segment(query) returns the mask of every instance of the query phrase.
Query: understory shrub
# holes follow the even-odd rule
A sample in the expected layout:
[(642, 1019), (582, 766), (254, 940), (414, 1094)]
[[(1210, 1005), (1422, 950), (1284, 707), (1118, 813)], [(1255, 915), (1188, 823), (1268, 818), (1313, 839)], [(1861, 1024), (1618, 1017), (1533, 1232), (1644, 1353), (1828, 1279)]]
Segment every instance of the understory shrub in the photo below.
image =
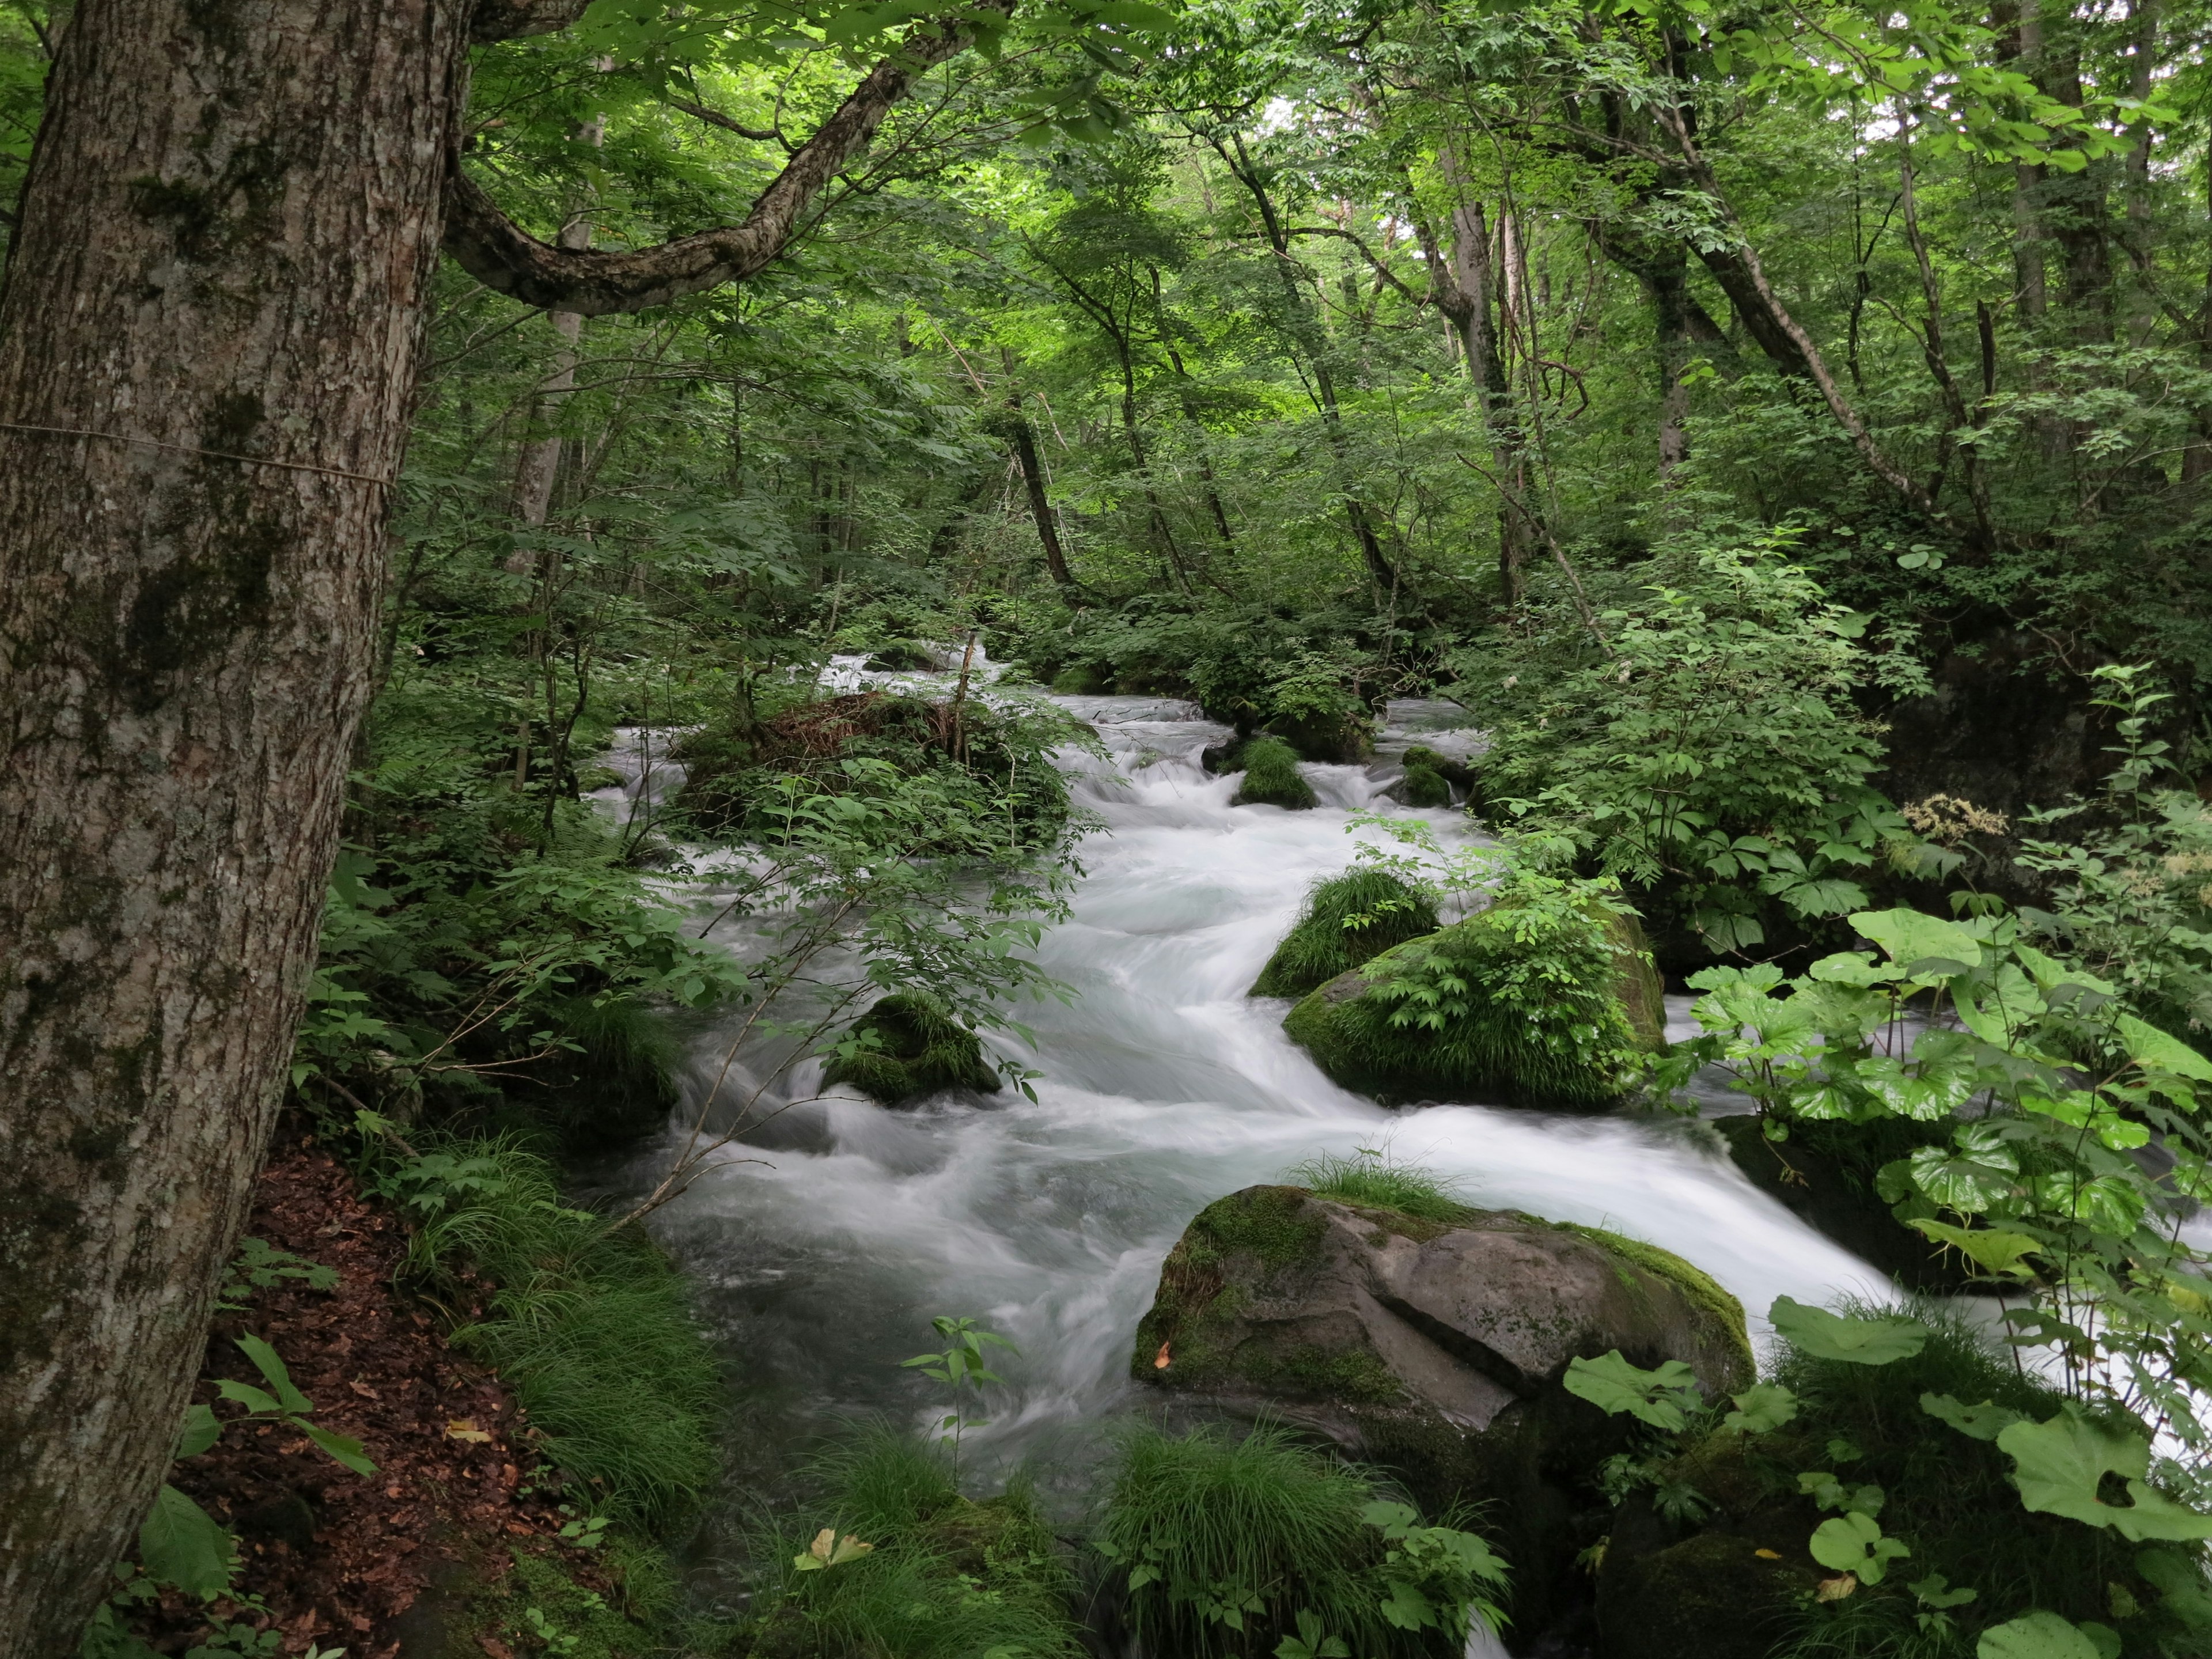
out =
[(824, 1070), (823, 1086), (850, 1085), (885, 1106), (895, 1106), (919, 1096), (956, 1087), (994, 1093), (1002, 1086), (1000, 1075), (983, 1056), (976, 1034), (952, 1019), (943, 1005), (921, 993), (903, 993), (881, 998), (852, 1028)]
[(1464, 1650), (1470, 1614), (1497, 1623), (1507, 1568), (1476, 1536), (1448, 1525), (1429, 1528), (1370, 1471), (1305, 1444), (1279, 1425), (1263, 1424), (1240, 1437), (1211, 1426), (1177, 1437), (1148, 1424), (1124, 1430), (1095, 1540), (1126, 1587), (1129, 1622), (1146, 1651), (1186, 1659), (1243, 1659), (1350, 1653), (1382, 1658), (1457, 1656)]
[(1906, 653), (1869, 648), (1866, 618), (1834, 604), (1790, 557), (1791, 533), (1686, 536), (1620, 577), (1613, 601), (1586, 620), (1564, 594), (1534, 629), (1462, 654), (1455, 665), (1498, 715), (1490, 749), (1474, 763), (1485, 801), (1525, 828), (1568, 836), (1594, 870), (1617, 876), (1659, 928), (1699, 940), (1709, 953), (1753, 952), (1866, 904), (1866, 876), (1883, 859), (1911, 860), (1915, 844), (1900, 814), (1869, 782), (1883, 763), (1882, 726), (1859, 711), (1854, 696), (1871, 689), (1897, 697), (1926, 690), (1926, 672)]
[(1358, 980), (1316, 991), (1291, 1009), (1285, 1028), (1339, 1084), (1388, 1100), (1493, 1095), (1516, 1103), (1595, 1107), (1616, 1102), (1637, 1085), (1643, 1052), (1661, 1046), (1662, 1027), (1661, 993), (1632, 915), (1605, 884), (1560, 879), (1524, 871), (1514, 872), (1489, 908), (1467, 921), (1395, 946), (1364, 964)]
[(371, 1185), (419, 1224), (401, 1271), (411, 1289), (460, 1313), (459, 1300), (491, 1281), (489, 1300), (452, 1334), (453, 1345), (497, 1369), (540, 1435), (544, 1456), (590, 1492), (592, 1508), (659, 1531), (686, 1516), (711, 1486), (718, 1469), (713, 1439), (724, 1398), (708, 1342), (693, 1318), (682, 1276), (640, 1228), (610, 1229), (608, 1218), (565, 1202), (552, 1164), (513, 1139), (453, 1138), (382, 1170)]
[(1071, 1607), (1074, 1581), (1064, 1551), (1022, 1486), (981, 1502), (960, 1495), (938, 1449), (884, 1426), (856, 1431), (817, 1456), (806, 1472), (821, 1495), (796, 1515), (762, 1527), (752, 1545), (763, 1576), (754, 1604), (763, 1609), (744, 1651), (759, 1659), (968, 1659), (989, 1652), (1031, 1659), (1075, 1659), (1081, 1653)]
[(1297, 919), (1267, 963), (1252, 988), (1251, 995), (1300, 997), (1395, 945), (1436, 931), (1438, 920), (1431, 897), (1416, 884), (1389, 871), (1364, 864), (1313, 884)]
[(1237, 761), (1243, 769), (1243, 780), (1231, 803), (1235, 805), (1271, 805), (1293, 811), (1315, 808), (1319, 801), (1311, 787), (1298, 770), (1297, 753), (1286, 743), (1275, 738), (1258, 738), (1243, 744)]

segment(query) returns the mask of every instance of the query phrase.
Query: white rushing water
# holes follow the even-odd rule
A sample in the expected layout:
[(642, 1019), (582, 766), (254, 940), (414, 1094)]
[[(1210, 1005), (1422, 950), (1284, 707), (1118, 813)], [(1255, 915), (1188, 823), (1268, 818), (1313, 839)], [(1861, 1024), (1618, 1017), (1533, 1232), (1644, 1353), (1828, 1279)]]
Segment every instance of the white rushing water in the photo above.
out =
[[(1461, 1181), (1468, 1202), (1604, 1226), (1674, 1250), (1721, 1279), (1757, 1316), (1780, 1293), (1820, 1304), (1840, 1291), (1886, 1292), (1880, 1276), (1753, 1188), (1698, 1123), (1638, 1116), (1576, 1117), (1475, 1104), (1390, 1112), (1332, 1085), (1279, 1028), (1286, 1004), (1244, 994), (1315, 879), (1342, 870), (1355, 850), (1347, 826), (1395, 769), (1307, 766), (1323, 806), (1304, 813), (1229, 805), (1237, 781), (1205, 775), (1199, 751), (1226, 733), (1186, 705), (1155, 698), (1062, 698), (1101, 733), (1112, 762), (1073, 761), (1077, 793), (1104, 826), (1085, 842), (1073, 919), (1047, 934), (1039, 959), (1074, 997), (1018, 1011), (1038, 1046), (1006, 1048), (1037, 1071), (1036, 1097), (948, 1096), (896, 1113), (855, 1097), (798, 1107), (663, 1212), (657, 1227), (700, 1284), (708, 1312), (740, 1371), (763, 1476), (795, 1431), (860, 1409), (926, 1420), (941, 1407), (898, 1361), (931, 1345), (933, 1314), (971, 1315), (1018, 1345), (969, 1444), (985, 1460), (1074, 1456), (1086, 1431), (1152, 1396), (1127, 1380), (1130, 1346), (1164, 1257), (1190, 1217), (1211, 1200), (1319, 1154), (1384, 1146)], [(1445, 705), (1400, 705), (1382, 750), (1464, 715)], [(1441, 810), (1423, 814), (1447, 836), (1469, 833), (1466, 819)], [(703, 1073), (727, 1038), (711, 1030), (699, 1039)], [(793, 1093), (812, 1093), (811, 1066), (793, 1079)]]

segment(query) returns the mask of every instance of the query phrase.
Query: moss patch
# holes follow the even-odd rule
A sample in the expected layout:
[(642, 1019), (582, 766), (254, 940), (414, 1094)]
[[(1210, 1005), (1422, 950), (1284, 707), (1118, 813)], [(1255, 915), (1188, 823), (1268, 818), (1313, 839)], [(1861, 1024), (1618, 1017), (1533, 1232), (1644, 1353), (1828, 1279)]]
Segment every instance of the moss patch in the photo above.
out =
[(1408, 764), (1399, 788), (1399, 798), (1405, 805), (1418, 808), (1447, 807), (1452, 804), (1451, 787), (1440, 774), (1427, 767)]
[(977, 1036), (950, 1018), (942, 1005), (915, 993), (883, 997), (852, 1029), (853, 1036), (874, 1042), (835, 1058), (824, 1070), (824, 1087), (849, 1084), (885, 1106), (894, 1106), (923, 1095), (957, 1087), (993, 1093), (1002, 1086), (998, 1073), (984, 1060)]
[(1291, 810), (1309, 810), (1318, 805), (1318, 798), (1297, 769), (1297, 754), (1286, 744), (1273, 738), (1257, 738), (1243, 744), (1236, 760), (1243, 767), (1243, 779), (1231, 803), (1235, 805), (1270, 805)]
[(1313, 885), (1298, 918), (1270, 958), (1251, 989), (1252, 995), (1301, 997), (1397, 945), (1436, 931), (1438, 921), (1433, 907), (1419, 891), (1395, 875), (1378, 869), (1356, 868)]
[(1736, 1362), (1739, 1380), (1733, 1386), (1747, 1386), (1756, 1375), (1756, 1358), (1748, 1336), (1746, 1314), (1739, 1300), (1706, 1273), (1684, 1259), (1657, 1246), (1602, 1230), (1574, 1224), (1550, 1224), (1595, 1244), (1613, 1256), (1671, 1285), (1725, 1337)]

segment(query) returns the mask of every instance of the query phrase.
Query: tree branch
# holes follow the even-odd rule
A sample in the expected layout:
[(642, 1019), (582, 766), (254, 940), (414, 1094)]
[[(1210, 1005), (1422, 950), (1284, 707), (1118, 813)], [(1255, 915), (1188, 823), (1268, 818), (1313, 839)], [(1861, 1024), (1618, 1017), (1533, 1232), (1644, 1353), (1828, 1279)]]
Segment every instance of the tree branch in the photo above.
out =
[(708, 124), (756, 142), (774, 142), (783, 145), (787, 151), (793, 148), (776, 129), (750, 126), (701, 103), (665, 94), (662, 100), (671, 106)]
[(479, 45), (565, 30), (580, 18), (589, 0), (478, 0), (471, 17), (470, 40)]
[[(781, 255), (803, 215), (827, 183), (869, 144), (892, 108), (921, 73), (966, 50), (973, 38), (969, 27), (951, 18), (921, 24), (907, 36), (897, 52), (882, 60), (814, 134), (793, 152), (781, 173), (763, 190), (744, 221), (635, 251), (561, 249), (539, 240), (514, 223), (455, 159), (447, 183), (444, 246), (465, 270), (488, 287), (538, 308), (590, 316), (636, 312), (757, 274)], [(1010, 14), (1016, 0), (979, 0), (975, 11)], [(555, 0), (498, 0), (500, 4), (551, 10)]]

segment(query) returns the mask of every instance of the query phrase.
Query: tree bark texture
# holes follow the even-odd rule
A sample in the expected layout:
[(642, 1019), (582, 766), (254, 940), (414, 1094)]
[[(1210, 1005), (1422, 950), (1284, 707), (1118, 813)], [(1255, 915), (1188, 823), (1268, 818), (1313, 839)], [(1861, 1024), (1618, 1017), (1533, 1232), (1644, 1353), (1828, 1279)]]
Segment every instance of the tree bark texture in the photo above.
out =
[(0, 305), (0, 1656), (69, 1654), (167, 1465), (222, 1265), (231, 1252), (275, 1112), (334, 851), (348, 750), (369, 684), (390, 481), (398, 470), (465, 64), (463, 0), (81, 0), (61, 41)]

